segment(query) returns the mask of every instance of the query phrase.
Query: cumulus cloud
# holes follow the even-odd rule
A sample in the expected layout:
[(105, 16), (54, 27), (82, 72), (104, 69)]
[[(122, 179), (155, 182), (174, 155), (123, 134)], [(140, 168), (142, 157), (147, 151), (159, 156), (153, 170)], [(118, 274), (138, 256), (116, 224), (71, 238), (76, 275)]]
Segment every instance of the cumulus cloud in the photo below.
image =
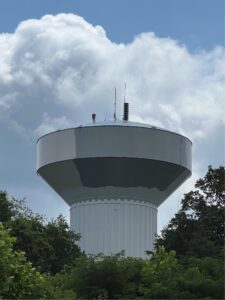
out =
[(49, 132), (55, 131), (56, 130), (60, 130), (66, 127), (68, 128), (69, 127), (73, 125), (72, 122), (70, 122), (66, 116), (62, 116), (57, 118), (50, 118), (48, 114), (46, 113), (43, 114), (43, 115), (41, 124), (36, 128), (34, 132), (37, 137), (39, 137)]
[[(120, 96), (122, 100), (124, 81), (128, 88), (127, 96), (131, 103), (131, 117), (136, 120), (158, 124), (169, 129), (176, 130), (189, 135), (192, 139), (204, 137), (207, 133), (220, 123), (224, 122), (224, 106), (225, 52), (222, 47), (217, 47), (212, 51), (193, 54), (189, 53), (185, 46), (169, 38), (158, 38), (152, 33), (146, 33), (136, 36), (133, 42), (127, 45), (114, 43), (108, 39), (104, 30), (101, 26), (93, 26), (80, 17), (72, 14), (60, 14), (55, 16), (47, 15), (38, 20), (28, 20), (20, 23), (14, 34), (0, 34), (1, 56), (0, 67), (0, 83), (1, 91), (0, 106), (2, 111), (6, 112), (19, 123), (27, 123), (28, 127), (36, 132), (47, 122), (43, 120), (44, 124), (39, 124), (45, 111), (54, 119), (62, 118), (56, 111), (62, 109), (67, 118), (79, 122), (86, 121), (91, 111), (95, 109), (100, 118), (111, 117), (112, 113), (113, 86), (118, 86)], [(60, 126), (67, 126), (70, 122), (65, 118), (60, 121)]]
[[(29, 139), (33, 139), (40, 135), (50, 131), (73, 126), (89, 121), (92, 112), (96, 112), (98, 121), (111, 118), (113, 114), (113, 107), (114, 87), (117, 86), (118, 96), (118, 117), (122, 116), (123, 87), (126, 81), (127, 87), (127, 98), (130, 102), (132, 120), (144, 122), (183, 133), (194, 141), (194, 164), (205, 170), (206, 165), (216, 162), (221, 163), (222, 159), (222, 144), (225, 119), (224, 109), (225, 81), (225, 51), (223, 47), (219, 46), (208, 52), (203, 50), (195, 53), (190, 53), (185, 46), (170, 38), (160, 38), (156, 36), (152, 32), (139, 34), (130, 44), (117, 44), (109, 40), (102, 26), (93, 26), (79, 16), (72, 14), (60, 14), (56, 15), (46, 15), (39, 19), (30, 19), (19, 24), (14, 33), (10, 34), (0, 34), (0, 122), (8, 126), (18, 135), (27, 135)], [(208, 146), (212, 143), (218, 145), (213, 148)], [(216, 152), (212, 159), (212, 150)]]

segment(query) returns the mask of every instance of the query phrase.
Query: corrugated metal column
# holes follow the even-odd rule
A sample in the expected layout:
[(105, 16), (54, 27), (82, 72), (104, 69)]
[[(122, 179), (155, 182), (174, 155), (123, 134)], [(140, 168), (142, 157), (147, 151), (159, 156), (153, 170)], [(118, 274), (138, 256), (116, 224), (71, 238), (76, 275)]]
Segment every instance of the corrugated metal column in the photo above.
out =
[(82, 237), (79, 243), (81, 249), (88, 253), (96, 254), (100, 252), (109, 255), (124, 250), (127, 256), (138, 257), (146, 257), (145, 250), (153, 250), (155, 233), (157, 233), (157, 207), (149, 202), (115, 199), (110, 199), (98, 200), (94, 200), (82, 201), (72, 205), (70, 210), (71, 216), (71, 229), (77, 232), (81, 233)]

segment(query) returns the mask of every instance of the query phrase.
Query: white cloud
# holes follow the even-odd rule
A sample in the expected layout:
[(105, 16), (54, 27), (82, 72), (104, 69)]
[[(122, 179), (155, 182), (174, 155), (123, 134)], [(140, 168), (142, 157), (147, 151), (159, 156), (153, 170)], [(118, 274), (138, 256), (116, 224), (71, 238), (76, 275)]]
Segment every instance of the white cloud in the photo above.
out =
[[(32, 106), (38, 115), (39, 120), (29, 126), (38, 126), (44, 111), (51, 112), (58, 107), (62, 107), (67, 111), (73, 111), (81, 122), (86, 119), (85, 112), (95, 108), (101, 118), (112, 115), (112, 102), (114, 85), (118, 85), (121, 98), (122, 98), (122, 86), (126, 80), (128, 88), (128, 93), (127, 97), (131, 99), (131, 115), (136, 119), (146, 121), (150, 120), (154, 123), (160, 123), (167, 128), (180, 131), (187, 134), (193, 139), (206, 136), (208, 130), (221, 122), (224, 117), (223, 106), (225, 90), (224, 82), (225, 76), (225, 52), (222, 47), (218, 47), (212, 51), (190, 54), (184, 46), (169, 38), (158, 38), (152, 33), (141, 34), (135, 38), (133, 42), (127, 45), (113, 43), (107, 37), (104, 30), (101, 26), (93, 26), (80, 17), (72, 14), (60, 14), (55, 16), (47, 15), (38, 20), (28, 20), (20, 23), (14, 34), (1, 34), (1, 60), (0, 83), (2, 90), (0, 105), (5, 109), (11, 110), (12, 115), (20, 107), (28, 106), (26, 117), (33, 113)], [(36, 109), (38, 105), (38, 113)]]
[(48, 114), (46, 113), (43, 114), (42, 122), (34, 131), (35, 136), (38, 137), (39, 137), (47, 133), (54, 131), (59, 130), (70, 127), (73, 127), (74, 124), (68, 120), (66, 116), (62, 116), (57, 118), (50, 118)]
[(208, 52), (189, 53), (185, 46), (170, 38), (159, 38), (152, 33), (143, 33), (135, 37), (131, 44), (116, 44), (109, 40), (102, 26), (92, 26), (81, 17), (71, 14), (60, 14), (55, 16), (47, 15), (39, 19), (31, 19), (20, 23), (14, 34), (0, 34), (0, 121), (6, 124), (18, 135), (26, 135), (33, 138), (50, 131), (65, 127), (69, 127), (89, 121), (92, 112), (96, 111), (98, 120), (109, 118), (113, 115), (113, 108), (114, 86), (118, 87), (118, 116), (122, 115), (119, 108), (122, 104), (124, 82), (127, 82), (127, 98), (130, 102), (132, 120), (150, 123), (167, 129), (179, 131), (193, 140), (194, 144), (194, 152), (193, 163), (200, 165), (200, 176), (208, 164), (221, 164), (223, 160), (223, 147), (221, 143), (223, 139), (225, 118), (224, 107), (225, 83), (225, 50), (221, 45)]

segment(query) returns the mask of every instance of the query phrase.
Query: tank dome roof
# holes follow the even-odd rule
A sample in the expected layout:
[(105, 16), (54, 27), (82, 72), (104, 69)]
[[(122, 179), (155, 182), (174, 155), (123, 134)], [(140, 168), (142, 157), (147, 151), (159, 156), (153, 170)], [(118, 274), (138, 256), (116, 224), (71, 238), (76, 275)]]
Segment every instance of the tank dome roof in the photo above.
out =
[(121, 120), (106, 120), (108, 121), (93, 122), (87, 123), (83, 125), (78, 126), (80, 127), (97, 126), (118, 126), (135, 127), (154, 128), (159, 129), (163, 129), (149, 124), (138, 122), (127, 121)]

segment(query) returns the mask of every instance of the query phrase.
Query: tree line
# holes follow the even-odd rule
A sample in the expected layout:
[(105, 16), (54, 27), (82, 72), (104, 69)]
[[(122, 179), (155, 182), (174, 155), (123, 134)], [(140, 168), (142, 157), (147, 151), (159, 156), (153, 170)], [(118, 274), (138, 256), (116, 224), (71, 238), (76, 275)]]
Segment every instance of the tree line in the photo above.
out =
[(209, 166), (206, 175), (197, 181), (193, 190), (183, 196), (180, 209), (156, 239), (155, 249), (146, 259), (127, 257), (124, 251), (111, 256), (97, 255), (88, 255), (80, 250), (76, 242), (80, 240), (80, 235), (71, 231), (64, 217), (60, 216), (54, 220), (46, 220), (43, 216), (33, 213), (26, 205), (25, 201), (12, 198), (4, 191), (0, 191), (0, 299), (19, 298), (28, 299), (33, 298), (108, 299), (134, 298), (145, 299), (224, 299), (224, 219), (225, 197), (225, 167), (213, 168)]

